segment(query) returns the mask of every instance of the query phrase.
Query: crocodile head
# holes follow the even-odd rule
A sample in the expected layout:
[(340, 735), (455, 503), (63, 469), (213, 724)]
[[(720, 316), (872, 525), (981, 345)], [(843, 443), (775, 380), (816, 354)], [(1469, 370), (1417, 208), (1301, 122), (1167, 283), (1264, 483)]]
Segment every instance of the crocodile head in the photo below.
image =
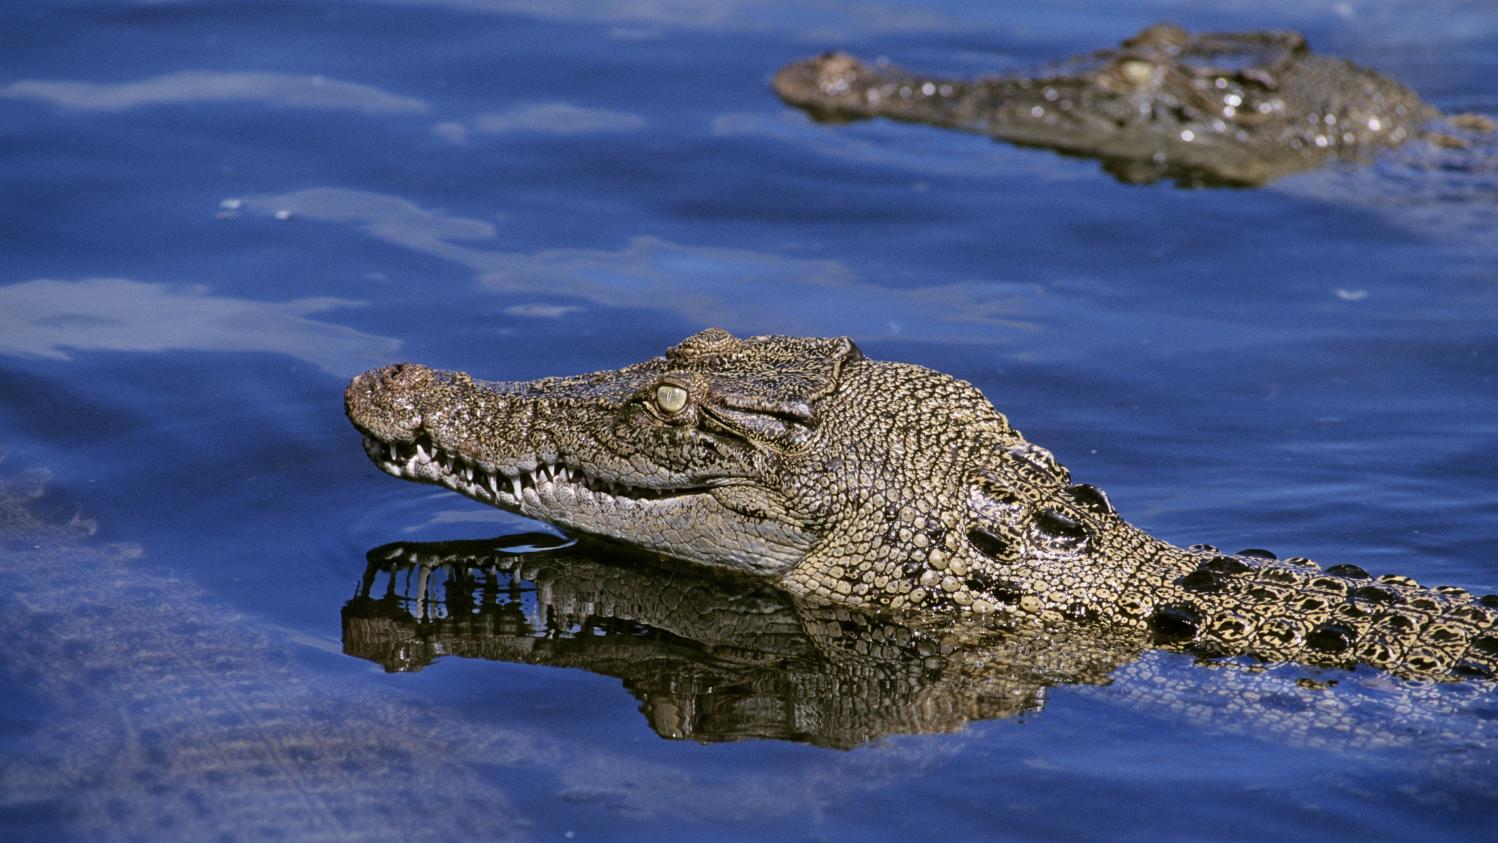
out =
[(795, 470), (819, 436), (823, 402), (837, 389), (843, 368), (863, 358), (850, 339), (738, 338), (712, 328), (685, 340), (657, 358), (616, 370), (526, 382), (487, 382), (414, 364), (389, 366), (356, 376), (345, 393), (346, 414), (364, 435), (366, 452), (381, 469), (395, 476), (440, 484), (487, 504), (583, 532), (610, 537), (662, 553), (762, 575), (780, 573), (801, 559), (820, 533), (819, 497), (803, 471)]

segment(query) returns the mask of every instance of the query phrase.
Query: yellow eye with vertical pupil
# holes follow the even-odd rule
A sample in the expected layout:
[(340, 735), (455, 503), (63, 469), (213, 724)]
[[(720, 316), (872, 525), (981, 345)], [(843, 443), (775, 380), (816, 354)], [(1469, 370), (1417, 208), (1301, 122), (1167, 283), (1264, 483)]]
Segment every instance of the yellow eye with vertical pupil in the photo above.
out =
[(673, 414), (683, 409), (687, 405), (688, 393), (684, 388), (670, 384), (662, 384), (656, 388), (655, 398), (657, 405), (664, 413)]

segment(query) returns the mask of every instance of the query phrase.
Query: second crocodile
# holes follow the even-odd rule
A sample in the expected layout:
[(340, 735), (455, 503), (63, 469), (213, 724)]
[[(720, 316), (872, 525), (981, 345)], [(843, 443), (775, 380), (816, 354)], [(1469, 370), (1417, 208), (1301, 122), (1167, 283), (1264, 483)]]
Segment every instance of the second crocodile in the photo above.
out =
[(1124, 181), (1143, 183), (1169, 176), (1187, 184), (1257, 186), (1334, 159), (1361, 160), (1420, 136), (1442, 145), (1466, 144), (1456, 131), (1490, 132), (1494, 121), (1481, 115), (1455, 115), (1442, 130), (1427, 129), (1442, 113), (1399, 82), (1347, 60), (1311, 53), (1302, 35), (1288, 31), (1191, 34), (1176, 25), (1161, 24), (1145, 28), (1116, 47), (1074, 57), (1038, 70), (972, 80), (921, 77), (885, 63), (867, 63), (839, 51), (788, 64), (777, 73), (772, 84), (780, 98), (826, 120), (884, 117), (985, 133), (1010, 142), (1103, 159), (1105, 168)]

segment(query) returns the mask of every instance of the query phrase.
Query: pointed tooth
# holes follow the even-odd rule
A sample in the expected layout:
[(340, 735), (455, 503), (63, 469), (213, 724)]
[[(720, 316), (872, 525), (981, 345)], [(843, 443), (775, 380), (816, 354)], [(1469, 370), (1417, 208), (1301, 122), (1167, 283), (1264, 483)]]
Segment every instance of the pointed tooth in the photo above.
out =
[(490, 473), (486, 477), (488, 487), (493, 494), (493, 496), (497, 499), (499, 495), (499, 491), (496, 474)]
[(509, 478), (512, 485), (512, 492), (515, 499), (519, 501), (522, 495), (522, 484), (519, 476)]
[(390, 460), (393, 462), (398, 460), (398, 455), (397, 446), (393, 443), (388, 445)]

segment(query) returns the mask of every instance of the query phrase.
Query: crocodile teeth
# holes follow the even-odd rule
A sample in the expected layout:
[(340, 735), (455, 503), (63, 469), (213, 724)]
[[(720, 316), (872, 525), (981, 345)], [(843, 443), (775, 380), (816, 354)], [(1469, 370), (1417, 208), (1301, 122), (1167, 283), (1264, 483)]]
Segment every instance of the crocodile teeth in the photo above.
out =
[(466, 456), (452, 448), (443, 449), (425, 437), (409, 443), (385, 443), (371, 436), (366, 438), (366, 446), (383, 470), (395, 476), (438, 483), (470, 496), (500, 505), (505, 496), (520, 506), (528, 488), (535, 497), (570, 502), (586, 499), (612, 504), (641, 499), (657, 499), (672, 494), (665, 491), (596, 476), (581, 467), (568, 466), (559, 459), (548, 462), (533, 458), (530, 469), (519, 465), (490, 469), (483, 460)]

